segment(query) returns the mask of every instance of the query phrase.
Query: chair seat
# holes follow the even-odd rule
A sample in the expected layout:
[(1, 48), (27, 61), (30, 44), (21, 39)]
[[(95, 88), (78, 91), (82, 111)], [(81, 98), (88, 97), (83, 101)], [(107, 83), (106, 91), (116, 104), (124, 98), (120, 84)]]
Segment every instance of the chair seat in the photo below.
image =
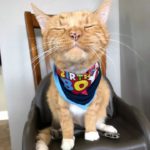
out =
[[(111, 139), (104, 137), (100, 136), (102, 137), (97, 141), (92, 142), (84, 140), (84, 132), (79, 133), (76, 135), (75, 146), (73, 149), (74, 150), (118, 150), (116, 149), (123, 150), (146, 150), (145, 140), (142, 133), (137, 129), (136, 129), (130, 124), (124, 120), (120, 117), (116, 117), (111, 120), (109, 120), (108, 119), (107, 124), (115, 126), (118, 130), (120, 134), (120, 139)], [(50, 145), (49, 148), (53, 150), (61, 150), (60, 145), (61, 147), (61, 140), (53, 140)]]
[[(103, 136), (101, 136), (100, 140), (92, 142), (84, 140), (84, 130), (80, 128), (81, 129), (77, 128), (75, 131), (76, 140), (75, 141), (75, 146), (72, 150), (150, 150), (150, 124), (148, 120), (145, 116), (144, 114), (134, 107), (127, 104), (120, 98), (115, 95), (115, 92), (112, 97), (112, 102), (111, 106), (109, 110), (114, 110), (109, 112), (114, 112), (113, 113), (112, 117), (110, 113), (109, 118), (106, 123), (110, 125), (112, 125), (117, 128), (119, 133), (120, 133), (120, 139), (110, 139)], [(32, 103), (31, 109), (29, 113), (28, 119), (25, 125), (23, 135), (22, 150), (35, 150), (35, 147), (36, 143), (35, 143), (38, 130), (47, 126), (47, 121), (51, 121), (52, 119), (48, 106), (45, 100), (45, 96), (50, 83), (49, 79), (49, 75), (44, 79), (43, 79), (37, 91)], [(52, 140), (49, 146), (49, 150), (61, 150), (61, 139), (57, 140)]]

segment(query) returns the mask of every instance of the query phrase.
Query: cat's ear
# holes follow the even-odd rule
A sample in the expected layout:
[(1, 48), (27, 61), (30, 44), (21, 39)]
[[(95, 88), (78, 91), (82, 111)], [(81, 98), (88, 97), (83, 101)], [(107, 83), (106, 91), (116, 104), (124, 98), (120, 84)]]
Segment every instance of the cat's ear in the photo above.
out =
[(50, 19), (51, 18), (39, 9), (32, 3), (31, 2), (31, 6), (34, 14), (41, 28), (42, 32), (43, 33), (46, 28), (46, 25)]
[(109, 14), (112, 2), (112, 0), (104, 0), (102, 4), (101, 4), (99, 9), (95, 12), (98, 17), (99, 18), (101, 22), (106, 23), (108, 19)]

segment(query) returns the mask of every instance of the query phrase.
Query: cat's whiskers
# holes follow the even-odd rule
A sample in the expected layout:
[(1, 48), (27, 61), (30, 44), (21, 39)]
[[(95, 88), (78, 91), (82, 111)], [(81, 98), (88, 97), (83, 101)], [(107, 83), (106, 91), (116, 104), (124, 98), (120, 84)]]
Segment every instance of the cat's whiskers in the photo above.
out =
[[(35, 51), (38, 49), (45, 49), (49, 43), (50, 45), (51, 43), (51, 41), (47, 41), (49, 42), (45, 42), (40, 45), (38, 45), (32, 46), (32, 51), (36, 50)], [(67, 41), (63, 39), (64, 40), (60, 39), (62, 40), (59, 40), (59, 43), (63, 43)], [(61, 44), (59, 44), (59, 45), (60, 45)]]
[(105, 67), (105, 66), (104, 62), (102, 62), (100, 57), (94, 49), (90, 49), (93, 53), (94, 51), (94, 55), (95, 53), (97, 57), (103, 67)]
[(33, 63), (38, 59), (42, 57), (44, 55), (52, 51), (54, 48), (52, 49), (50, 49), (43, 52), (37, 56), (32, 59), (32, 63)]
[(101, 51), (99, 52), (103, 54), (101, 55), (105, 55), (105, 57), (109, 60), (112, 65), (114, 69), (115, 73), (117, 73), (115, 64), (113, 60), (108, 53), (106, 54), (105, 52)]
[(87, 46), (86, 44), (87, 48), (88, 49), (89, 49), (93, 51), (94, 49), (94, 51), (97, 55), (100, 60), (99, 54), (98, 56), (97, 52), (100, 52), (107, 57), (108, 57), (109, 57), (109, 58), (111, 61), (112, 63), (113, 61), (109, 55), (107, 56), (106, 55), (106, 49), (105, 49), (102, 47), (95, 48), (95, 45), (92, 41), (90, 44), (89, 42)]
[(102, 67), (103, 68), (107, 67), (104, 65), (106, 65), (105, 62), (101, 61), (101, 58), (100, 57), (95, 50), (92, 49), (92, 53), (93, 51), (97, 56)]
[[(45, 56), (45, 57), (41, 59), (42, 60), (37, 60), (39, 61), (35, 64), (34, 65), (34, 70), (36, 68), (38, 64), (44, 60), (44, 58), (46, 59), (48, 56), (56, 52), (57, 50), (58, 52), (58, 48), (62, 48), (62, 46), (56, 46), (54, 47), (52, 48), (54, 49), (49, 49), (42, 53), (44, 53), (42, 56), (41, 57), (44, 55), (44, 56)], [(41, 58), (40, 57), (37, 57), (39, 58), (35, 58), (37, 59)], [(46, 56), (45, 55), (44, 54), (46, 54)], [(34, 61), (35, 61), (35, 60), (34, 59)]]
[(109, 35), (113, 35), (111, 36), (115, 35), (119, 36), (117, 35), (124, 37), (126, 37), (133, 40), (136, 40), (134, 37), (127, 34), (124, 34), (116, 32), (109, 32)]
[(42, 62), (43, 60), (44, 62), (44, 58), (45, 60), (48, 56), (57, 51), (57, 49), (48, 53), (46, 53), (46, 56), (40, 60), (35, 64), (33, 66), (34, 68), (33, 69), (35, 70), (38, 64)]
[[(43, 49), (47, 47), (49, 43), (50, 45), (51, 43), (51, 41), (47, 42), (45, 42), (40, 45), (36, 45), (32, 47), (32, 49), (33, 51), (39, 49)], [(58, 42), (63, 43), (67, 41), (65, 40), (62, 40)], [(60, 45), (60, 44), (59, 43), (59, 45)]]
[[(62, 46), (59, 47), (57, 44), (56, 46), (43, 52), (39, 55), (33, 58), (32, 63), (33, 63), (38, 59), (44, 56), (46, 56), (44, 58), (46, 59), (48, 56), (57, 51), (58, 48), (62, 48), (60, 47)], [(105, 49), (101, 47), (100, 46), (101, 51), (98, 51), (103, 55), (104, 55), (110, 60), (113, 65), (114, 69), (115, 67), (115, 66), (112, 59), (111, 58), (108, 54), (106, 56)], [(96, 51), (95, 46), (92, 42), (91, 44), (90, 42), (89, 47), (92, 47), (90, 50), (94, 52), (98, 58), (100, 60), (101, 60), (97, 52)], [(34, 70), (40, 62), (44, 60), (42, 59), (43, 60), (39, 60), (35, 65), (34, 63)], [(47, 42), (43, 43), (43, 45), (51, 44), (49, 43), (51, 42)], [(63, 40), (61, 41), (60, 42), (60, 43), (65, 41), (66, 45), (68, 43), (64, 40)], [(57, 49), (54, 51), (52, 50)], [(102, 63), (104, 62), (100, 62)], [(101, 64), (103, 65), (105, 64)]]
[[(112, 59), (108, 54), (106, 55), (105, 49), (102, 47), (99, 48), (102, 50), (98, 51), (98, 52), (102, 53), (101, 54), (106, 56), (106, 58), (108, 58), (112, 64), (115, 71), (116, 73), (116, 68), (114, 63)], [(105, 66), (104, 62), (102, 62), (100, 57), (97, 52), (95, 48), (93, 47), (89, 50), (91, 50), (95, 53), (102, 64), (104, 68), (104, 64)]]
[[(33, 63), (38, 59), (40, 58), (47, 53), (57, 48), (61, 48), (61, 46), (59, 47), (58, 45), (54, 47), (43, 52), (37, 56), (33, 57), (32, 62)], [(67, 44), (67, 43), (66, 42), (66, 44)], [(60, 43), (60, 45), (61, 45), (61, 44)]]
[[(144, 58), (141, 58), (143, 57), (139, 55), (137, 51), (128, 45), (120, 41), (112, 39), (110, 39), (110, 42), (114, 42), (119, 44), (127, 48), (127, 50), (128, 50), (135, 54), (140, 60), (146, 64)], [(121, 48), (120, 50), (122, 50)]]

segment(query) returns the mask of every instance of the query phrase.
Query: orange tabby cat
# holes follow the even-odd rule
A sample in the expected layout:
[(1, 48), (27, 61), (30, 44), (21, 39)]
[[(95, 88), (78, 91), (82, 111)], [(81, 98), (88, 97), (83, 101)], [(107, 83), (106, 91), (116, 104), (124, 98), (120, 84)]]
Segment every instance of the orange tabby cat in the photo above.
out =
[[(75, 77), (75, 74), (85, 73), (93, 64), (100, 64), (101, 62), (102, 55), (105, 55), (105, 50), (108, 44), (109, 40), (109, 35), (105, 24), (107, 20), (111, 4), (111, 0), (104, 0), (103, 4), (100, 7), (97, 11), (93, 12), (86, 11), (82, 11), (66, 13), (61, 13), (57, 15), (50, 17), (45, 14), (40, 10), (33, 5), (32, 4), (33, 10), (41, 28), (43, 37), (43, 41), (44, 49), (50, 53), (50, 60), (52, 60), (52, 67), (54, 66), (65, 73), (65, 71), (75, 73), (71, 74), (73, 79)], [(111, 92), (108, 84), (103, 76), (101, 76), (100, 81), (97, 87), (93, 100), (87, 105), (86, 110), (79, 106), (81, 105), (76, 105), (65, 100), (59, 91), (53, 74), (51, 77), (51, 83), (47, 95), (48, 99), (47, 100), (51, 111), (53, 115), (53, 121), (61, 126), (63, 138), (61, 146), (62, 150), (71, 150), (74, 146), (75, 141), (74, 134), (74, 123), (78, 124), (85, 127), (85, 140), (94, 141), (99, 139), (99, 135), (97, 131), (98, 130), (114, 133), (117, 133), (117, 131), (114, 127), (105, 124), (106, 113), (106, 109), (109, 103)], [(40, 131), (37, 137), (36, 150), (48, 150), (48, 145), (51, 139), (50, 134), (50, 129), (48, 128)], [(86, 91), (85, 89), (83, 94), (87, 95)], [(83, 83), (88, 83), (85, 79)], [(53, 73), (56, 69), (52, 69)]]

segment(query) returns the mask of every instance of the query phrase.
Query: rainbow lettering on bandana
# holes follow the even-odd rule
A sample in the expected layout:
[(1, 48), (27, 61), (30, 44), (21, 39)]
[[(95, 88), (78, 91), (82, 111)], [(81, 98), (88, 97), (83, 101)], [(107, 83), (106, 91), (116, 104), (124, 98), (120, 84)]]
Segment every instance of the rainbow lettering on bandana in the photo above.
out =
[(56, 67), (56, 72), (57, 74), (60, 78), (63, 83), (65, 88), (70, 91), (74, 94), (79, 95), (77, 94), (88, 95), (87, 89), (88, 89), (95, 80), (97, 77), (99, 73), (99, 70), (100, 66), (98, 62), (92, 66), (89, 70), (82, 74), (77, 74), (61, 70), (57, 68)]

